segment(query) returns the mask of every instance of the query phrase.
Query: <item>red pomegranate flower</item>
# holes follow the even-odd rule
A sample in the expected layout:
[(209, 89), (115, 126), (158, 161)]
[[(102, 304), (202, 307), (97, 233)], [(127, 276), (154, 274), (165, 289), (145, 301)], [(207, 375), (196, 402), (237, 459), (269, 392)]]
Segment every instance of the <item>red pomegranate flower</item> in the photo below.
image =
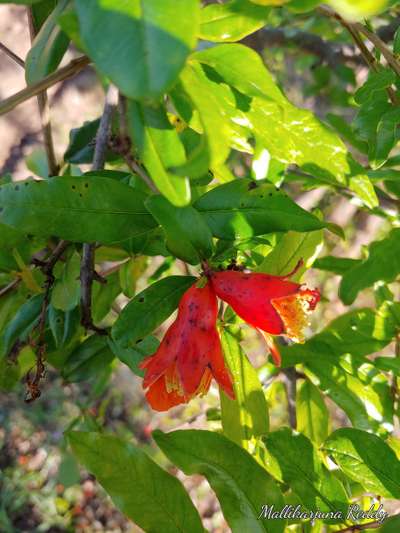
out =
[(176, 405), (189, 401), (194, 395), (207, 393), (213, 376), (229, 397), (234, 398), (231, 376), (224, 361), (219, 337), (216, 327), (216, 322), (218, 309), (216, 296), (209, 281), (202, 289), (194, 285), (185, 292), (179, 304), (177, 318), (169, 328), (155, 354), (145, 359), (140, 366), (146, 370), (142, 388), (149, 388), (145, 396), (153, 409), (160, 411), (166, 410)]
[[(304, 342), (303, 330), (307, 323), (307, 316), (316, 306), (321, 297), (319, 291), (305, 288), (300, 284), (287, 280), (299, 269), (300, 263), (294, 271), (284, 276), (276, 276), (260, 273), (248, 273), (232, 270), (218, 272), (212, 271), (210, 277), (216, 295), (229, 304), (238, 315), (249, 324), (260, 330), (272, 335), (284, 335), (297, 342)], [(266, 336), (275, 363), (280, 366), (280, 354), (270, 338)]]

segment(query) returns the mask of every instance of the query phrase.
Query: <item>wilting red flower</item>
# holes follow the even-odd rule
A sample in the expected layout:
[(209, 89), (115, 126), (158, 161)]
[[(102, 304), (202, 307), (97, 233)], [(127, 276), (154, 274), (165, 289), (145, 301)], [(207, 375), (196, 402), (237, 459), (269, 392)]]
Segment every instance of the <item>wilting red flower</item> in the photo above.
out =
[[(285, 276), (276, 276), (260, 273), (248, 273), (232, 270), (217, 272), (211, 271), (210, 276), (213, 287), (217, 296), (229, 304), (238, 315), (249, 324), (272, 335), (284, 335), (297, 342), (304, 342), (303, 330), (307, 323), (307, 316), (316, 306), (321, 297), (319, 291), (305, 288), (300, 284), (288, 280), (297, 270), (298, 266), (294, 271)], [(280, 365), (280, 354), (268, 335), (266, 338), (276, 364)]]
[(229, 397), (234, 398), (231, 377), (224, 361), (219, 337), (216, 327), (217, 311), (217, 299), (211, 286), (208, 282), (204, 287), (199, 288), (194, 285), (185, 292), (179, 304), (177, 317), (166, 333), (156, 353), (152, 356), (145, 359), (140, 366), (146, 371), (143, 383), (143, 388), (148, 388), (146, 396), (153, 409), (160, 411), (166, 410), (176, 405), (189, 401), (194, 395), (207, 393), (213, 376)]

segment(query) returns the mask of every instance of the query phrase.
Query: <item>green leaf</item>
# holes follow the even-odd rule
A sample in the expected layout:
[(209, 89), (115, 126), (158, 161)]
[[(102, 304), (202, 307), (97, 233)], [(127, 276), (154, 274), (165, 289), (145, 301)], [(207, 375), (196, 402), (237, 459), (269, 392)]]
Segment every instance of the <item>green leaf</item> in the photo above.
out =
[[(193, 177), (200, 177), (207, 172), (209, 168), (213, 169), (223, 165), (229, 154), (233, 132), (229, 116), (227, 116), (226, 111), (221, 105), (221, 101), (215, 89), (205, 74), (198, 62), (192, 61), (182, 72), (180, 78), (180, 84), (171, 94), (174, 103), (186, 122), (197, 131), (203, 133), (199, 145), (189, 154), (187, 163), (174, 170), (181, 175), (189, 175)], [(182, 98), (182, 90), (187, 100), (185, 105), (190, 107), (189, 114), (182, 107), (182, 102), (178, 101)], [(191, 122), (192, 114), (197, 124)], [(193, 113), (193, 108), (198, 114)]]
[(123, 348), (128, 348), (143, 339), (171, 315), (176, 308), (184, 292), (195, 282), (195, 278), (188, 276), (171, 276), (154, 283), (137, 295), (128, 304), (122, 311), (112, 328), (112, 336), (115, 342)]
[[(95, 140), (98, 129), (100, 123), (100, 119), (90, 121), (86, 121), (81, 127), (71, 129), (69, 136), (69, 144), (64, 155), (64, 161), (75, 164), (90, 163), (93, 161)], [(111, 152), (107, 152), (107, 159), (110, 159)]]
[(393, 340), (398, 326), (398, 322), (393, 315), (393, 305), (389, 301), (376, 311), (368, 308), (351, 311), (332, 321), (324, 330), (310, 338), (303, 344), (280, 347), (282, 358), (282, 368), (305, 362), (317, 360), (328, 361), (336, 363), (341, 355), (347, 354), (362, 357), (381, 350)]
[(400, 516), (398, 515), (394, 515), (396, 516), (389, 517), (385, 522), (379, 529), (379, 533), (398, 533), (400, 526)]
[(279, 89), (270, 73), (265, 67), (261, 58), (255, 51), (250, 48), (240, 44), (223, 44), (194, 53), (192, 57), (198, 61), (212, 67), (223, 79), (227, 84), (235, 88), (248, 97), (258, 97), (286, 105), (288, 102)]
[(319, 446), (328, 436), (329, 424), (329, 412), (324, 401), (323, 397), (317, 388), (308, 380), (297, 381), (296, 409), (297, 421), (297, 431), (301, 432), (312, 441), (315, 445)]
[(198, 0), (132, 0), (128, 2), (124, 0), (74, 0), (79, 19), (81, 37), (88, 54), (101, 72), (111, 79), (124, 95), (134, 99), (157, 99), (173, 84), (184, 64), (187, 56), (196, 43), (196, 36), (198, 32), (200, 10)]
[(181, 483), (174, 477), (163, 470), (136, 446), (121, 439), (110, 435), (74, 431), (68, 433), (68, 440), (75, 455), (97, 479), (111, 497), (116, 506), (146, 532), (153, 533), (161, 531), (168, 533), (188, 531), (195, 533), (203, 533), (203, 528), (198, 513)]
[(354, 95), (354, 99), (357, 104), (361, 105), (365, 104), (368, 100), (373, 100), (377, 91), (379, 92), (389, 87), (394, 84), (396, 80), (396, 76), (394, 72), (389, 68), (385, 68), (380, 70), (376, 72), (371, 72), (368, 77), (367, 81), (358, 89)]
[(331, 256), (324, 256), (326, 257), (319, 258), (315, 261), (313, 267), (321, 270), (326, 271), (332, 272), (339, 275), (344, 275), (348, 271), (353, 268), (361, 262), (360, 260)]
[[(306, 436), (292, 432), (289, 428), (282, 428), (277, 431), (272, 432), (262, 438), (267, 450), (266, 463), (267, 469), (269, 460), (279, 467), (279, 478), (289, 485), (307, 509), (312, 510), (318, 509), (324, 512), (330, 512), (334, 513), (340, 511), (345, 515), (347, 511), (347, 496), (341, 483), (324, 465), (319, 457), (316, 449)], [(334, 523), (339, 521), (327, 518), (326, 523)]]
[(93, 335), (88, 338), (73, 351), (64, 365), (62, 369), (62, 375), (65, 380), (69, 382), (79, 382), (87, 380), (97, 377), (103, 369), (109, 366), (114, 358), (114, 356), (109, 347), (106, 338), (102, 336)]
[(71, 1), (69, 0), (61, 0), (44, 23), (33, 41), (32, 46), (26, 58), (25, 67), (25, 76), (28, 85), (35, 83), (54, 71), (60, 63), (69, 45), (69, 39), (66, 34), (62, 31), (58, 24), (58, 18)]
[(256, 371), (241, 348), (232, 331), (224, 329), (221, 335), (221, 340), (225, 361), (232, 375), (235, 395), (235, 400), (230, 399), (221, 389), (220, 393), (223, 431), (226, 436), (244, 448), (248, 448), (250, 441), (268, 432), (269, 427), (268, 408), (264, 393)]
[(92, 315), (94, 323), (97, 324), (104, 319), (109, 312), (114, 301), (121, 291), (118, 272), (116, 272), (106, 277), (107, 283), (103, 284), (98, 283), (93, 285), (92, 310)]
[(215, 42), (232, 42), (240, 40), (264, 26), (268, 20), (269, 11), (263, 7), (256, 6), (247, 0), (232, 0), (222, 4), (213, 4), (205, 6), (201, 11), (199, 38)]
[(209, 258), (213, 252), (213, 244), (211, 231), (198, 211), (191, 206), (180, 208), (175, 207), (163, 197), (159, 195), (153, 195), (148, 198), (145, 203), (146, 207), (154, 217), (161, 225), (165, 232), (167, 247), (172, 254), (186, 262), (194, 265), (199, 264), (201, 260)]
[(292, 271), (301, 259), (304, 264), (291, 279), (299, 281), (306, 270), (311, 267), (322, 246), (323, 240), (323, 234), (322, 230), (305, 233), (299, 233), (291, 231), (284, 234), (278, 243), (257, 268), (257, 271), (268, 273), (274, 275), (284, 275)]
[(266, 502), (265, 498), (268, 494), (268, 505), (272, 505), (279, 510), (283, 507), (283, 500), (281, 492), (269, 474), (244, 450), (224, 436), (208, 431), (196, 430), (176, 431), (165, 434), (158, 430), (152, 433), (158, 445), (171, 461), (187, 475), (201, 474), (206, 477), (211, 487), (215, 492), (220, 503), (225, 518), (233, 533), (240, 533), (247, 531), (254, 533), (269, 532), (277, 533), (284, 531), (284, 521), (278, 520), (257, 520)]
[(75, 251), (65, 264), (60, 277), (56, 280), (51, 293), (51, 303), (54, 308), (64, 311), (70, 311), (79, 303), (80, 289), (79, 275), (80, 271), (80, 255)]
[(320, 229), (328, 226), (326, 224), (294, 203), (286, 194), (269, 184), (260, 184), (248, 179), (238, 179), (232, 182), (216, 187), (201, 197), (195, 202), (194, 206), (204, 217), (214, 236), (228, 240), (238, 238), (242, 239), (277, 231), (295, 230), (301, 232), (306, 232)]
[(128, 119), (133, 140), (142, 160), (152, 179), (162, 194), (166, 196), (169, 201), (178, 206), (183, 206), (188, 204), (190, 200), (190, 190), (187, 178), (176, 176), (167, 169), (183, 165), (186, 159), (184, 148), (175, 129), (169, 121), (164, 107), (160, 105), (156, 107), (145, 106), (133, 101), (128, 102)]
[(355, 266), (344, 273), (340, 287), (339, 292), (340, 297), (347, 306), (353, 303), (360, 291), (371, 286), (378, 281), (393, 282), (400, 273), (400, 229), (396, 228), (391, 231), (387, 237), (379, 241), (373, 242), (369, 247), (369, 253), (368, 258), (355, 264)]
[(24, 341), (32, 330), (38, 320), (43, 300), (43, 295), (39, 294), (26, 301), (18, 310), (12, 320), (6, 326), (0, 337), (0, 359), (8, 354), (14, 343), (18, 340)]
[(374, 367), (370, 366), (371, 376), (367, 379), (361, 380), (362, 372), (347, 368), (343, 368), (345, 362), (340, 360), (341, 366), (327, 361), (314, 359), (305, 365), (304, 371), (314, 384), (334, 401), (348, 416), (352, 424), (357, 427), (368, 430), (385, 432), (393, 430), (393, 406), (390, 400), (390, 388), (386, 379), (382, 384), (381, 375), (373, 376)]
[(331, 434), (322, 447), (324, 452), (330, 455), (348, 477), (358, 482), (369, 492), (382, 497), (400, 499), (400, 462), (397, 458), (394, 451), (379, 437), (368, 432), (350, 428), (340, 428)]
[(386, 7), (388, 2), (387, 0), (329, 0), (329, 3), (341, 14), (348, 19), (353, 20), (362, 19), (378, 13)]
[(112, 351), (119, 360), (128, 366), (131, 371), (138, 376), (143, 377), (145, 373), (138, 365), (147, 357), (153, 354), (158, 350), (159, 342), (156, 337), (149, 335), (145, 339), (137, 341), (134, 347), (123, 348), (115, 342), (109, 339), (109, 344)]
[(0, 188), (0, 221), (32, 234), (42, 236), (54, 235), (63, 239), (79, 242), (89, 242), (96, 241), (109, 244), (126, 240), (135, 236), (143, 236), (157, 224), (144, 207), (145, 194), (111, 179), (91, 176), (88, 178), (82, 177), (56, 177), (46, 181), (36, 181), (30, 180), (6, 185)]

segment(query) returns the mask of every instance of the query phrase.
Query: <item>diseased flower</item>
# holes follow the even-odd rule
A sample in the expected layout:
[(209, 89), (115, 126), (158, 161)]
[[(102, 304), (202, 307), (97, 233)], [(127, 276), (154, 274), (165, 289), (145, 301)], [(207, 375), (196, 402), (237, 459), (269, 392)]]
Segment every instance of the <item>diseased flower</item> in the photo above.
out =
[[(258, 329), (271, 335), (284, 335), (297, 342), (304, 342), (304, 335), (303, 331), (308, 322), (308, 315), (316, 306), (321, 297), (319, 291), (305, 288), (300, 284), (293, 282), (288, 279), (298, 270), (298, 265), (294, 271), (284, 276), (276, 276), (260, 273), (249, 273), (233, 270), (219, 272), (215, 271), (210, 272), (210, 279), (217, 296), (230, 305), (233, 309), (244, 321)], [(280, 365), (280, 357), (279, 352), (270, 337), (265, 336), (276, 364)]]
[(205, 286), (200, 288), (194, 285), (184, 293), (179, 304), (177, 318), (168, 329), (155, 354), (145, 359), (140, 366), (146, 371), (142, 387), (148, 390), (145, 396), (153, 409), (160, 411), (166, 410), (176, 405), (187, 402), (194, 396), (198, 394), (205, 394), (209, 388), (213, 377), (230, 397), (234, 398), (231, 376), (224, 362), (219, 336), (216, 327), (217, 314), (218, 310), (216, 297), (211, 285), (208, 281)]

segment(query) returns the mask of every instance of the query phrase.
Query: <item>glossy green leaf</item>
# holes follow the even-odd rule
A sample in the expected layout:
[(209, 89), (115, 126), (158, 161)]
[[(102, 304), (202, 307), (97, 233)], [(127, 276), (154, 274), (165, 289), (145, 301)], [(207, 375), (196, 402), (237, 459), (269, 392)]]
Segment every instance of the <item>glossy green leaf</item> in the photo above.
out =
[(87, 163), (91, 163), (94, 155), (94, 143), (99, 125), (101, 119), (97, 119), (92, 121), (86, 121), (81, 127), (71, 129), (69, 136), (69, 144), (64, 155), (64, 160), (67, 162), (76, 164)]
[(199, 0), (130, 0), (74, 0), (79, 19), (81, 37), (87, 52), (100, 71), (111, 79), (124, 95), (134, 99), (157, 99), (171, 86), (182, 68), (191, 49), (195, 46), (199, 23)]
[(194, 265), (211, 256), (213, 252), (213, 244), (211, 231), (198, 211), (191, 206), (180, 208), (175, 207), (163, 197), (159, 195), (153, 195), (148, 198), (145, 203), (146, 207), (157, 221), (160, 223), (165, 232), (167, 247), (172, 254), (186, 262)]
[(268, 432), (269, 427), (268, 408), (262, 387), (256, 371), (241, 348), (239, 342), (231, 330), (223, 329), (221, 336), (221, 342), (225, 361), (232, 375), (235, 395), (235, 400), (230, 399), (224, 392), (220, 390), (222, 422), (224, 434), (239, 445), (247, 448), (250, 441)]
[(400, 462), (397, 458), (394, 451), (379, 437), (368, 432), (350, 428), (340, 428), (331, 434), (323, 446), (323, 451), (331, 456), (347, 476), (361, 484), (368, 492), (388, 498), (400, 499)]
[(74, 338), (80, 329), (80, 313), (78, 308), (68, 312), (64, 312), (57, 309), (56, 310), (51, 304), (48, 309), (48, 321), (51, 332), (53, 336), (55, 348), (59, 350), (63, 347), (66, 347)]
[[(391, 431), (393, 427), (393, 407), (390, 397), (390, 385), (384, 376), (375, 371), (375, 377), (373, 366), (366, 363), (366, 368), (356, 369), (362, 362), (356, 362), (356, 358), (350, 361), (350, 365), (346, 365), (346, 360), (341, 360), (338, 365), (322, 359), (309, 361), (304, 368), (306, 374), (316, 386), (333, 400), (348, 416), (354, 426), (362, 429), (376, 431)], [(363, 375), (363, 370), (371, 373), (366, 379)]]
[(264, 65), (262, 59), (255, 51), (250, 48), (240, 44), (223, 44), (197, 52), (193, 56), (196, 60), (211, 67), (222, 77), (225, 82), (244, 94), (248, 97), (258, 97), (286, 105), (287, 101), (279, 89), (271, 75)]
[(80, 293), (80, 283), (79, 279), (80, 267), (80, 255), (76, 252), (74, 252), (63, 267), (61, 275), (55, 282), (51, 295), (51, 303), (54, 308), (64, 311), (70, 311), (78, 304)]
[(118, 271), (106, 277), (107, 282), (106, 284), (96, 283), (93, 286), (92, 309), (92, 314), (94, 323), (97, 324), (104, 319), (109, 312), (114, 301), (121, 291), (119, 280)]
[(306, 232), (320, 229), (328, 226), (326, 224), (294, 203), (286, 194), (269, 184), (260, 184), (248, 179), (239, 179), (232, 182), (216, 187), (201, 197), (195, 202), (194, 206), (203, 216), (215, 236), (224, 239), (247, 238), (272, 232), (294, 230), (301, 232)]
[(26, 301), (18, 310), (13, 318), (1, 333), (0, 340), (0, 359), (8, 354), (14, 343), (18, 340), (24, 341), (32, 330), (38, 320), (43, 300), (43, 296), (39, 294)]
[(198, 513), (181, 483), (173, 476), (167, 473), (148, 457), (144, 452), (134, 445), (114, 436), (97, 433), (90, 433), (74, 431), (68, 433), (68, 440), (76, 457), (97, 479), (111, 497), (115, 505), (127, 516), (145, 531), (151, 533), (162, 531), (166, 533), (176, 533), (186, 531), (194, 533), (203, 533), (203, 528)]
[(96, 241), (109, 244), (126, 240), (134, 236), (141, 236), (156, 226), (156, 222), (146, 210), (143, 203), (146, 196), (142, 193), (112, 179), (90, 176), (90, 178), (56, 177), (46, 181), (34, 181), (30, 180), (6, 185), (0, 188), (0, 221), (32, 234), (43, 236), (54, 235), (64, 239), (79, 242), (87, 242)]
[(280, 346), (283, 367), (292, 366), (296, 364), (315, 360), (337, 362), (340, 356), (349, 353), (353, 355), (362, 357), (371, 353), (380, 351), (392, 341), (399, 323), (393, 314), (393, 306), (389, 301), (376, 311), (368, 308), (355, 310), (344, 314), (331, 322), (324, 330), (310, 338), (305, 343), (291, 346)]
[(62, 375), (65, 380), (69, 382), (79, 382), (94, 378), (106, 367), (110, 365), (114, 357), (108, 345), (106, 337), (102, 336), (93, 335), (89, 337), (72, 352), (62, 369)]
[(146, 270), (148, 264), (146, 256), (139, 256), (133, 258), (126, 262), (120, 267), (119, 272), (119, 280), (121, 289), (124, 295), (131, 299), (135, 295), (136, 291), (136, 285), (138, 280)]
[(361, 19), (378, 13), (386, 7), (388, 3), (388, 0), (329, 0), (330, 4), (345, 17), (351, 20), (357, 19)]
[(112, 340), (109, 339), (109, 345), (115, 356), (122, 362), (127, 365), (132, 372), (138, 376), (143, 377), (145, 373), (144, 370), (139, 367), (140, 363), (147, 357), (154, 354), (156, 352), (159, 345), (159, 340), (154, 336), (150, 335), (142, 340), (137, 341), (133, 347), (123, 348), (118, 344)]
[(240, 40), (264, 26), (268, 20), (269, 11), (262, 7), (256, 6), (247, 0), (231, 0), (223, 4), (213, 4), (205, 6), (201, 11), (199, 37), (202, 39), (215, 42), (232, 42)]
[[(188, 157), (187, 163), (175, 169), (181, 176), (186, 174), (198, 178), (208, 171), (223, 164), (227, 158), (230, 150), (231, 140), (233, 133), (230, 120), (211, 84), (198, 62), (192, 61), (182, 72), (180, 78), (180, 84), (177, 89), (172, 92), (172, 98), (176, 107), (186, 121), (196, 130), (203, 133), (199, 144)], [(178, 94), (179, 88), (183, 91), (184, 97), (189, 100), (189, 115), (186, 114), (188, 103), (186, 102), (186, 110), (182, 110), (182, 94)], [(191, 119), (194, 114), (197, 124), (192, 124)], [(197, 112), (196, 116), (193, 110)]]
[(348, 271), (353, 268), (361, 262), (361, 260), (343, 257), (325, 256), (326, 257), (319, 258), (315, 261), (313, 266), (318, 269), (326, 271), (332, 272), (339, 275), (344, 275)]
[(369, 254), (366, 259), (355, 264), (355, 266), (344, 273), (339, 292), (340, 297), (347, 306), (353, 303), (360, 291), (371, 286), (378, 281), (393, 282), (400, 273), (400, 229), (396, 228), (391, 231), (387, 237), (379, 241), (373, 242), (369, 247)]
[[(307, 509), (312, 510), (318, 509), (325, 512), (341, 512), (345, 514), (347, 510), (347, 496), (341, 483), (325, 466), (319, 457), (316, 449), (307, 437), (299, 433), (294, 433), (288, 428), (281, 428), (280, 430), (272, 432), (262, 438), (267, 450), (266, 463), (267, 468), (270, 459), (278, 466), (280, 479), (289, 485)], [(334, 516), (330, 519), (325, 522), (335, 523)], [(341, 518), (335, 522), (342, 522)]]
[(69, 39), (66, 34), (62, 31), (58, 24), (58, 18), (71, 1), (69, 0), (61, 0), (44, 23), (33, 41), (32, 46), (26, 58), (25, 67), (25, 72), (26, 80), (28, 85), (35, 83), (54, 71), (60, 63), (69, 45)]
[(123, 348), (128, 348), (146, 337), (157, 327), (171, 315), (178, 305), (180, 299), (184, 292), (195, 282), (195, 278), (188, 276), (170, 276), (154, 283), (137, 295), (128, 304), (122, 311), (113, 326), (112, 331), (112, 338)]
[(166, 432), (156, 431), (152, 433), (158, 445), (171, 461), (188, 475), (201, 474), (205, 476), (217, 496), (226, 520), (233, 533), (241, 533), (245, 531), (250, 531), (255, 533), (268, 532), (284, 532), (284, 520), (258, 520), (267, 495), (269, 504), (278, 509), (283, 508), (283, 499), (280, 490), (268, 473), (243, 449), (222, 435), (208, 431), (196, 430)]
[(167, 169), (183, 165), (186, 159), (184, 148), (175, 129), (169, 121), (164, 106), (145, 106), (131, 100), (128, 105), (128, 119), (133, 139), (140, 156), (152, 179), (161, 193), (174, 205), (181, 206), (187, 205), (190, 200), (190, 190), (187, 178), (176, 176)]
[(278, 243), (257, 268), (257, 271), (277, 275), (284, 275), (292, 271), (296, 266), (301, 259), (304, 264), (291, 279), (299, 281), (306, 270), (311, 267), (322, 246), (323, 240), (323, 234), (322, 230), (305, 233), (299, 233), (291, 231), (284, 234)]
[(379, 529), (377, 532), (382, 533), (398, 533), (398, 532), (400, 528), (400, 515), (394, 515), (396, 516), (389, 517)]
[(317, 387), (307, 380), (297, 381), (296, 407), (297, 427), (296, 429), (310, 439), (314, 444), (318, 446), (327, 438), (329, 429), (329, 412), (324, 401), (323, 397)]

